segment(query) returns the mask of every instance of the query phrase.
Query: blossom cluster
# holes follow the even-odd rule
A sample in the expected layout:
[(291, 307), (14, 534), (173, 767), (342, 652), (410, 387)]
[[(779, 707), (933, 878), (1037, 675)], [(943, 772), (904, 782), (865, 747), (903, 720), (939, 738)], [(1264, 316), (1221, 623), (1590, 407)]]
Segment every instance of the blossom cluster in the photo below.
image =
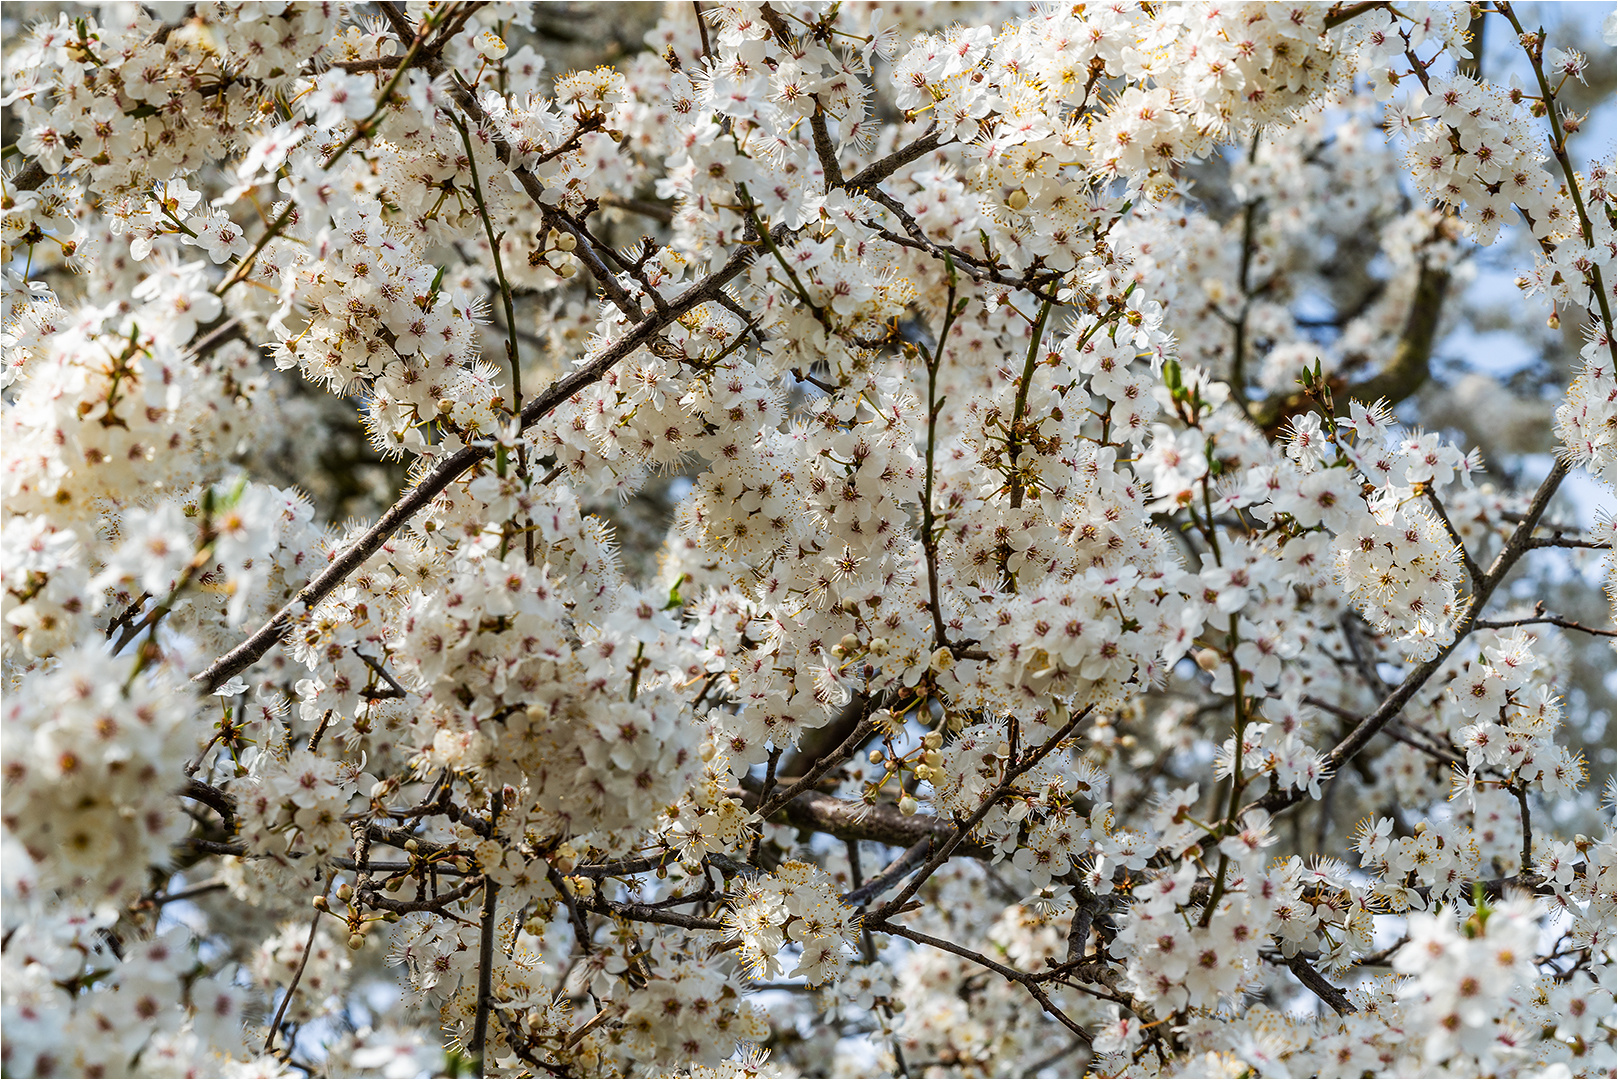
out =
[[(4, 1071), (9, 1075), (819, 1074), (1602, 1075), (1618, 1036), (1615, 848), (1609, 758), (1614, 515), (1559, 496), (1614, 484), (1614, 167), (1576, 157), (1584, 54), (1551, 47), (1505, 3), (975, 5), (787, 2), (580, 8), (587, 31), (559, 30), (543, 5), (441, 1), (214, 3), (8, 12), (1, 104), (18, 135), (0, 179), (0, 495)], [(1449, 329), (1493, 322), (1466, 307), (1491, 244), (1550, 313), (1499, 316), (1547, 358), (1504, 385), (1474, 370), (1448, 389), (1509, 410), (1511, 424), (1444, 419)], [(1478, 34), (1505, 34), (1533, 85), (1478, 71)]]

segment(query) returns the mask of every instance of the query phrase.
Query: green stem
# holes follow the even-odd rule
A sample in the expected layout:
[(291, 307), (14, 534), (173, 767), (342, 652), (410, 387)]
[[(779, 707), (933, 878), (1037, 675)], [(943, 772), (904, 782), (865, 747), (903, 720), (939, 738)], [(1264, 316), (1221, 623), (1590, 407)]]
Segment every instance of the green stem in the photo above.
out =
[(514, 414), (521, 414), (523, 401), (522, 395), (516, 319), (512, 289), (504, 272), (499, 246), (499, 238), (495, 235), (490, 215), (482, 191), (469, 131), (464, 122), (454, 116), (453, 121), (459, 130), (467, 153), (472, 185), (472, 192), (491, 250), (494, 268), (502, 299), (508, 331), (506, 348), (511, 371)]
[(827, 325), (827, 320), (824, 310), (811, 299), (805, 287), (791, 266), (785, 259), (773, 239), (756, 214), (755, 206), (745, 186), (739, 184), (737, 188), (739, 194), (745, 201), (745, 209), (748, 217), (765, 246), (788, 276), (801, 301), (809, 308), (819, 322)]

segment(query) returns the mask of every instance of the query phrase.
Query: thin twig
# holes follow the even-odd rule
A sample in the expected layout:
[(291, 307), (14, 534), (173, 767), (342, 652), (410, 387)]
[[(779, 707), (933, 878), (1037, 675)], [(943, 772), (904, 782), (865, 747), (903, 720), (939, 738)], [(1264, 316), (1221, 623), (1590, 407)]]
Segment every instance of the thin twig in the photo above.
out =
[[(1336, 771), (1362, 751), (1372, 738), (1399, 714), (1404, 706), (1435, 674), (1451, 654), (1471, 633), (1484, 605), (1528, 549), (1533, 529), (1543, 515), (1569, 469), (1568, 462), (1558, 458), (1536, 492), (1521, 522), (1495, 558), (1475, 592), (1449, 644), (1443, 646), (1433, 658), (1417, 666), (1372, 714), (1359, 723), (1326, 757), (1328, 770)], [(1273, 814), (1303, 800), (1307, 789), (1272, 790), (1243, 809), (1263, 809)]]
[(921, 886), (950, 856), (977, 824), (983, 820), (998, 801), (1018, 778), (1033, 768), (1070, 734), (1077, 725), (1089, 715), (1093, 706), (1089, 706), (1072, 716), (1067, 723), (1038, 748), (1025, 755), (1022, 761), (1009, 768), (1003, 780), (987, 796), (974, 814), (957, 825), (954, 835), (928, 861), (913, 877), (899, 895), (878, 910), (876, 917), (880, 919), (892, 914), (900, 908), (919, 890)]
[(296, 991), (310, 956), (322, 916), (326, 913), (323, 908), (317, 908), (311, 921), (304, 949), (289, 985), (285, 992), (269, 1027), (264, 1046), (264, 1052), (268, 1053), (272, 1050), (275, 1039), (288, 1007)]
[(949, 941), (929, 935), (889, 921), (877, 915), (864, 923), (874, 932), (898, 936), (951, 953), (978, 964), (1012, 982), (1020, 984), (1043, 1008), (1088, 1045), (1092, 1039), (1090, 1033), (1054, 1004), (1034, 976), (1003, 965), (981, 954)]

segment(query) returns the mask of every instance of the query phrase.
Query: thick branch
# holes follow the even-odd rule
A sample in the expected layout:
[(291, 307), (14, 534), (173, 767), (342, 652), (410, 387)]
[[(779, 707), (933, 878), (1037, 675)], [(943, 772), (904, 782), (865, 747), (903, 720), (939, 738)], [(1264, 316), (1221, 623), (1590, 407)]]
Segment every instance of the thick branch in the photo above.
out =
[(1310, 965), (1302, 955), (1295, 955), (1286, 959), (1286, 965), (1300, 982), (1334, 1010), (1341, 1017), (1357, 1011), (1341, 989), (1332, 984)]
[[(1361, 382), (1349, 385), (1342, 393), (1333, 395), (1338, 412), (1346, 414), (1350, 401), (1374, 402), (1380, 399), (1396, 404), (1413, 394), (1428, 378), (1432, 348), (1450, 278), (1448, 272), (1434, 268), (1423, 261), (1405, 325), (1388, 362), (1380, 371)], [(1276, 430), (1290, 417), (1311, 408), (1311, 399), (1301, 391), (1250, 404), (1249, 414), (1254, 423), (1268, 431)]]

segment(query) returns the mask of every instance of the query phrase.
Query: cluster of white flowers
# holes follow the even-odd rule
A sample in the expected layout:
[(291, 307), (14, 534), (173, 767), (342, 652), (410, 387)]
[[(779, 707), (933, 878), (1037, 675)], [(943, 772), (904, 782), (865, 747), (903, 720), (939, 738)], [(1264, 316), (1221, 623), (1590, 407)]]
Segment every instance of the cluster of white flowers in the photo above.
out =
[[(1506, 3), (1029, 5), (736, 2), (579, 8), (586, 30), (559, 30), (549, 9), (509, 2), (216, 3), (7, 9), (0, 105), (15, 136), (0, 181), (0, 496), (4, 1071), (9, 1075), (512, 1074), (754, 1076), (775, 1073), (1219, 1075), (1601, 1073), (1617, 1039), (1613, 800), (1585, 787), (1609, 731), (1610, 603), (1587, 603), (1597, 556), (1618, 603), (1611, 506), (1591, 526), (1555, 496), (1572, 468), (1615, 482), (1614, 168), (1574, 165), (1571, 89), (1593, 62), (1522, 27)], [(1484, 376), (1475, 397), (1515, 409), (1511, 433), (1422, 419), (1419, 385), (1448, 375), (1438, 351), (1484, 246), (1498, 242), (1576, 341), (1507, 390)], [(1480, 31), (1507, 33), (1534, 85), (1478, 74), (1468, 51)], [(406, 1008), (369, 1027), (388, 965)]]
[(738, 883), (738, 896), (730, 902), (724, 927), (739, 944), (740, 958), (750, 974), (765, 980), (786, 970), (779, 954), (790, 943), (800, 951), (799, 961), (790, 974), (804, 977), (811, 986), (839, 979), (850, 961), (844, 946), (854, 946), (860, 921), (841, 900), (830, 876), (820, 867), (802, 861), (788, 861), (768, 875)]

